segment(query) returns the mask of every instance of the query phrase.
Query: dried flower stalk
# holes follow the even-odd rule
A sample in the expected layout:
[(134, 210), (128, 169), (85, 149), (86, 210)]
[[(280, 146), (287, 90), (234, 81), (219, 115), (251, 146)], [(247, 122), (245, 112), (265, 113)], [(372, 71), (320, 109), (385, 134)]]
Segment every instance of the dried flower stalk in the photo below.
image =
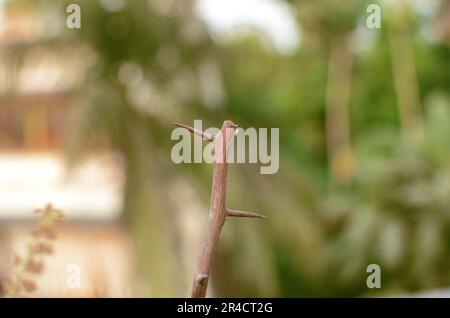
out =
[(12, 257), (15, 268), (13, 277), (6, 287), (6, 297), (24, 297), (28, 296), (37, 290), (38, 286), (34, 280), (35, 277), (43, 272), (45, 267), (44, 260), (45, 256), (53, 253), (53, 247), (52, 242), (56, 236), (54, 228), (55, 224), (63, 218), (63, 213), (59, 210), (53, 208), (49, 203), (45, 208), (36, 210), (35, 214), (40, 218), (38, 223), (31, 232), (31, 240), (28, 246), (26, 256), (23, 258), (16, 254)]

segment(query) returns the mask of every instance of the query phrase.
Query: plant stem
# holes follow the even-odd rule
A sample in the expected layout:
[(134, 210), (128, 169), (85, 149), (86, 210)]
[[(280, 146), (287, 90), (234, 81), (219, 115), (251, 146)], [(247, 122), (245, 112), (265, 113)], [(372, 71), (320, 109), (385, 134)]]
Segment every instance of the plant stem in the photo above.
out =
[(234, 136), (234, 131), (235, 125), (229, 121), (225, 121), (220, 132), (216, 137), (215, 142), (215, 158), (213, 172), (211, 199), (211, 203), (207, 227), (194, 278), (192, 292), (192, 297), (196, 298), (205, 297), (209, 279), (211, 272), (213, 259), (219, 238), (221, 230), (225, 222), (226, 216), (225, 200), (226, 196), (227, 170), (227, 146)]
[(225, 222), (227, 216), (236, 217), (265, 218), (265, 216), (252, 212), (232, 210), (227, 209), (225, 205), (226, 199), (227, 169), (227, 160), (228, 148), (232, 141), (235, 134), (235, 130), (238, 126), (229, 120), (225, 120), (220, 131), (217, 135), (212, 136), (191, 127), (178, 123), (174, 123), (176, 126), (184, 128), (214, 143), (214, 162), (210, 211), (206, 231), (200, 253), (194, 277), (191, 296), (194, 298), (202, 298), (206, 296), (208, 284), (211, 273), (213, 261), (222, 228)]

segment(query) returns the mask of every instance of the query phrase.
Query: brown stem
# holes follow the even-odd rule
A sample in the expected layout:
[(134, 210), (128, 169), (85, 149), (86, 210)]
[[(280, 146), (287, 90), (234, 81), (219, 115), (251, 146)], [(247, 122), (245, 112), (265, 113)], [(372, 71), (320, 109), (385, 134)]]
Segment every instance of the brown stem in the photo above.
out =
[(235, 125), (230, 121), (225, 121), (220, 132), (215, 139), (215, 158), (214, 163), (210, 211), (208, 221), (207, 227), (194, 278), (191, 297), (196, 298), (205, 297), (208, 283), (211, 272), (212, 264), (216, 248), (222, 227), (223, 226), (227, 215), (225, 206), (227, 174), (227, 164), (226, 159), (227, 151), (227, 146), (235, 135), (229, 132), (234, 131)]
[[(194, 277), (191, 296), (194, 298), (201, 298), (205, 297), (209, 280), (211, 274), (213, 259), (222, 228), (225, 222), (227, 216), (248, 217), (256, 217), (265, 218), (263, 216), (253, 212), (246, 212), (226, 209), (225, 203), (226, 199), (227, 167), (227, 150), (234, 136), (234, 131), (238, 126), (227, 120), (223, 124), (220, 132), (214, 136), (207, 136), (207, 139), (214, 142), (214, 163), (210, 211), (206, 231), (200, 253)], [(177, 126), (186, 128), (193, 133), (201, 136), (205, 138), (205, 134), (201, 131), (185, 125), (176, 123)]]

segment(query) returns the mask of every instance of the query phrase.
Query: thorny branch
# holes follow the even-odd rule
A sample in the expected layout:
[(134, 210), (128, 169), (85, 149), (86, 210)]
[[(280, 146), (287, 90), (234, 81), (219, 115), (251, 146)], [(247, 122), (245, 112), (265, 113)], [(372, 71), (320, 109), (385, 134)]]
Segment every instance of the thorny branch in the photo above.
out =
[(202, 131), (180, 123), (174, 123), (176, 126), (184, 128), (195, 134), (199, 135), (205, 139), (214, 143), (214, 162), (210, 209), (207, 227), (196, 269), (193, 284), (191, 296), (194, 298), (201, 298), (206, 296), (207, 287), (211, 272), (214, 255), (218, 242), (221, 230), (227, 217), (236, 217), (267, 218), (257, 213), (227, 209), (225, 205), (226, 193), (227, 171), (227, 155), (228, 147), (233, 139), (235, 130), (238, 126), (229, 120), (225, 120), (219, 133), (215, 135), (208, 134)]

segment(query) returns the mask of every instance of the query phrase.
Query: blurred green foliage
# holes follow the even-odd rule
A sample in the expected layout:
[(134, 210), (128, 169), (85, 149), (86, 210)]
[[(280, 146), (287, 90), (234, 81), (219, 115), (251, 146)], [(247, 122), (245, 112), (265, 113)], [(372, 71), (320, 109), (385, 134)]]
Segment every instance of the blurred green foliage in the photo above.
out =
[[(262, 43), (257, 34), (238, 37), (221, 45), (211, 40), (205, 25), (197, 17), (191, 1), (150, 1), (132, 0), (119, 11), (109, 11), (98, 1), (69, 1), (82, 5), (82, 31), (66, 30), (58, 38), (87, 44), (97, 56), (87, 81), (79, 90), (79, 103), (75, 110), (69, 146), (72, 156), (81, 153), (93, 136), (102, 136), (103, 144), (121, 152), (125, 158), (127, 170), (124, 217), (136, 240), (139, 273), (137, 295), (164, 296), (182, 296), (188, 287), (182, 284), (184, 271), (180, 269), (180, 245), (172, 186), (180, 178), (190, 184), (207, 210), (211, 174), (210, 167), (203, 165), (176, 166), (170, 160), (172, 120), (189, 124), (195, 119), (203, 119), (206, 124), (218, 127), (224, 119), (230, 119), (244, 127), (280, 127), (280, 171), (275, 175), (259, 175), (257, 166), (235, 165), (230, 168), (228, 206), (258, 211), (271, 217), (267, 222), (241, 221), (230, 220), (225, 227), (215, 265), (214, 290), (218, 296), (352, 296), (404, 293), (450, 285), (450, 106), (449, 101), (450, 67), (448, 38), (429, 39), (424, 32), (435, 26), (449, 6), (442, 1), (433, 16), (422, 17), (410, 3), (393, 7), (383, 7), (382, 29), (368, 30), (358, 38), (358, 31), (365, 28), (367, 1), (289, 1), (303, 33), (303, 40), (299, 49), (291, 54), (282, 54)], [(351, 91), (349, 98), (350, 138), (355, 165), (350, 184), (340, 185), (329, 172), (329, 156), (327, 152), (327, 91), (329, 83), (330, 48), (335, 39), (352, 52)], [(404, 78), (416, 80), (420, 103), (420, 119), (424, 128), (424, 137), (412, 140), (402, 135), (402, 122), (399, 116), (399, 91), (395, 85), (395, 71), (390, 34), (399, 27), (409, 37), (414, 58), (414, 76)], [(382, 271), (382, 289), (370, 291), (366, 286), (366, 266), (372, 263), (380, 264)], [(207, 76), (220, 76), (223, 94), (206, 85), (201, 73), (206, 69)], [(151, 95), (150, 103), (143, 105), (138, 98), (143, 90)], [(366, 39), (369, 43), (366, 49), (352, 49)], [(33, 5), (57, 5), (48, 1), (31, 1)], [(398, 23), (404, 15), (406, 22)]]

